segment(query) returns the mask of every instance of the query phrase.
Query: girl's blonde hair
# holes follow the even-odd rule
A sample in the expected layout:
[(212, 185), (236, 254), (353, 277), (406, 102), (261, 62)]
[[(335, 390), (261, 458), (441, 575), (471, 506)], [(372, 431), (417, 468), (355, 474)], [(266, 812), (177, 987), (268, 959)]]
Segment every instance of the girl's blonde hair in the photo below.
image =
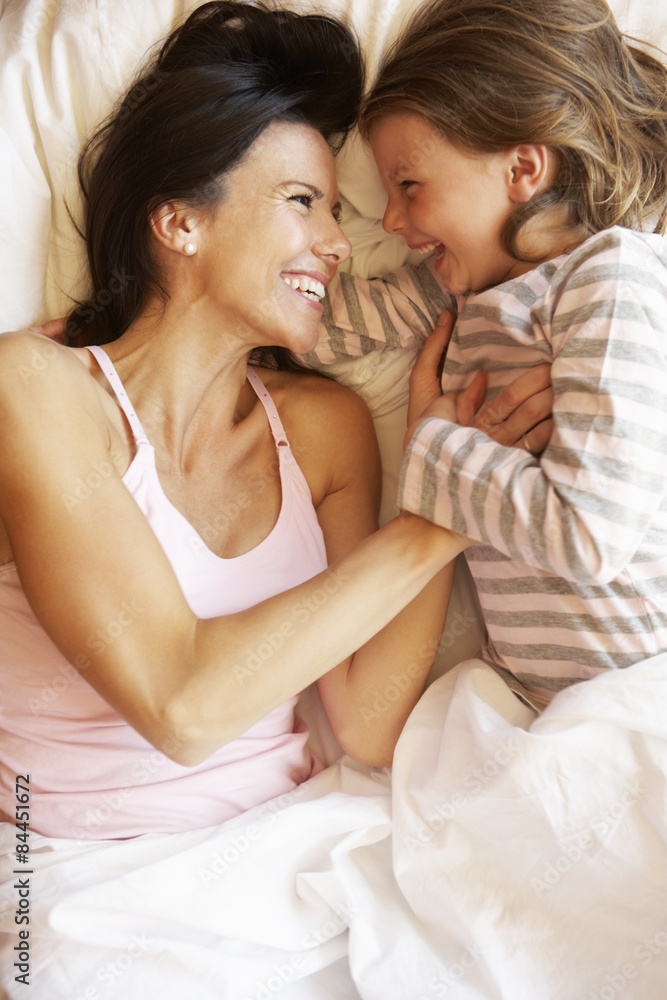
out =
[(657, 232), (664, 232), (667, 219), (667, 69), (660, 60), (630, 42), (621, 33), (605, 0), (429, 0), (388, 54), (361, 113), (361, 130), (367, 137), (374, 121), (393, 113), (416, 112), (449, 141), (467, 151), (498, 152), (523, 144), (545, 144), (556, 153), (557, 171), (551, 189), (518, 208), (502, 232), (506, 250), (521, 260), (516, 236), (528, 219), (555, 205), (569, 205), (571, 224), (584, 238), (614, 225), (645, 229), (648, 220)]

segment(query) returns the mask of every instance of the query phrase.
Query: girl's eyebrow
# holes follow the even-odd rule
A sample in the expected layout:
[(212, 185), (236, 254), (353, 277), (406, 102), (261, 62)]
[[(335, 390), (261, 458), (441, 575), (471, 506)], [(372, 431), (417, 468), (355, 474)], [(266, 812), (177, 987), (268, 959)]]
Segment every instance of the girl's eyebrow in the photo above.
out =
[(406, 164), (404, 164), (399, 166), (396, 170), (388, 171), (386, 175), (388, 181), (393, 184), (400, 183), (408, 178), (411, 172)]
[[(308, 189), (311, 193), (314, 199), (320, 199), (324, 198), (324, 193), (317, 187), (307, 182), (301, 180), (292, 179), (283, 182), (284, 186), (299, 185)], [(337, 201), (332, 207), (332, 212), (335, 214), (339, 214), (342, 210), (341, 202)]]

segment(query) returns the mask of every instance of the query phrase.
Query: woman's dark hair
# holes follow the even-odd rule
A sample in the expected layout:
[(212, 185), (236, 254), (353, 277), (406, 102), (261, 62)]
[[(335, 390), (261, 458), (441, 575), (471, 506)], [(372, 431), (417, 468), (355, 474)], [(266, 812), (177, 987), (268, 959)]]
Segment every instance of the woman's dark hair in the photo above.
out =
[[(67, 343), (72, 346), (109, 343), (123, 334), (151, 295), (168, 298), (152, 252), (149, 216), (163, 202), (178, 199), (199, 208), (215, 207), (224, 195), (224, 175), (235, 166), (265, 129), (275, 121), (311, 125), (337, 152), (356, 119), (363, 89), (363, 63), (357, 42), (347, 28), (328, 17), (273, 10), (261, 5), (223, 0), (202, 5), (168, 37), (150, 64), (125, 94), (118, 108), (87, 142), (80, 156), (78, 170), (84, 201), (83, 229), (92, 283), (91, 296), (71, 311), (66, 327)], [(299, 367), (285, 348), (262, 349), (260, 362), (291, 368)]]
[[(558, 166), (552, 187), (518, 208), (506, 224), (502, 236), (506, 250), (517, 259), (530, 260), (519, 250), (518, 237), (523, 226), (536, 215), (557, 205), (568, 205), (570, 225), (584, 238), (615, 225), (643, 229), (649, 220), (662, 233), (667, 221), (667, 67), (658, 59), (622, 35), (605, 0), (428, 0), (386, 57), (377, 80), (361, 112), (361, 131), (367, 136), (374, 121), (396, 112), (410, 112), (425, 118), (446, 140), (467, 151), (498, 152), (526, 143), (547, 145), (554, 150)], [(406, 163), (420, 153), (405, 152)]]

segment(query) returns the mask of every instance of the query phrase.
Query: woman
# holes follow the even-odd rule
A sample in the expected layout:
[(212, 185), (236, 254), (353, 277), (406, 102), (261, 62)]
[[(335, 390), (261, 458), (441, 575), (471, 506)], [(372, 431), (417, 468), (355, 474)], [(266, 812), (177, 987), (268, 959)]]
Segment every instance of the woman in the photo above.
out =
[[(369, 415), (352, 393), (313, 375), (281, 370), (316, 344), (325, 287), (351, 250), (336, 221), (338, 196), (329, 141), (340, 139), (353, 122), (362, 82), (361, 59), (348, 31), (324, 17), (303, 17), (230, 2), (199, 8), (171, 38), (82, 156), (81, 175), (86, 196), (85, 232), (94, 292), (67, 323), (71, 347), (57, 346), (30, 332), (0, 342), (3, 489), (0, 504), (4, 664), (8, 696), (3, 713), (2, 805), (13, 812), (14, 774), (31, 771), (31, 826), (46, 835), (115, 838), (209, 826), (296, 786), (314, 767), (293, 716), (297, 694), (315, 680), (337, 739), (347, 752), (372, 764), (389, 764), (396, 739), (423, 686), (443, 622), (453, 558), (468, 541), (412, 515), (399, 517), (373, 536), (378, 496), (378, 458)], [(401, 693), (381, 714), (366, 711), (389, 686)], [(251, 354), (274, 367), (258, 372), (247, 364)]]
[[(320, 692), (340, 744), (354, 755), (384, 765), (429, 664), (417, 651), (441, 624), (442, 579), (353, 661), (349, 656), (417, 595), (466, 542), (410, 516), (358, 547), (374, 527), (379, 467), (369, 418), (353, 394), (314, 376), (247, 368), (253, 349), (304, 352), (316, 342), (324, 288), (350, 250), (335, 218), (338, 198), (329, 139), (352, 124), (361, 89), (361, 61), (347, 31), (332, 22), (232, 4), (200, 8), (171, 39), (85, 154), (82, 169), (87, 196), (86, 232), (94, 292), (69, 323), (107, 346), (104, 352), (57, 346), (31, 333), (2, 338), (2, 469), (3, 659), (9, 694), (3, 710), (3, 809), (13, 812), (14, 775), (30, 771), (32, 828), (47, 834), (116, 837), (210, 825), (291, 788), (312, 772), (304, 734), (293, 731), (297, 692), (320, 677)], [(400, 672), (405, 703), (364, 726), (359, 713)]]

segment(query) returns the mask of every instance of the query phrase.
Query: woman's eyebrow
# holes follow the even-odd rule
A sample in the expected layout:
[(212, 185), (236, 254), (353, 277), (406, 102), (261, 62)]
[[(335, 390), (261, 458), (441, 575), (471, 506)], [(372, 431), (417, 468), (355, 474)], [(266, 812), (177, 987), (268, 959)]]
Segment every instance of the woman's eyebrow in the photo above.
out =
[(321, 198), (325, 196), (322, 191), (311, 183), (296, 179), (288, 180), (283, 182), (283, 186), (299, 185), (308, 189), (315, 198)]
[[(300, 185), (308, 189), (311, 193), (314, 199), (320, 199), (324, 198), (324, 193), (317, 187), (307, 182), (300, 180), (293, 179), (283, 182), (284, 186), (296, 185)], [(332, 213), (337, 214), (341, 212), (342, 208), (340, 201), (337, 201), (332, 207)]]

